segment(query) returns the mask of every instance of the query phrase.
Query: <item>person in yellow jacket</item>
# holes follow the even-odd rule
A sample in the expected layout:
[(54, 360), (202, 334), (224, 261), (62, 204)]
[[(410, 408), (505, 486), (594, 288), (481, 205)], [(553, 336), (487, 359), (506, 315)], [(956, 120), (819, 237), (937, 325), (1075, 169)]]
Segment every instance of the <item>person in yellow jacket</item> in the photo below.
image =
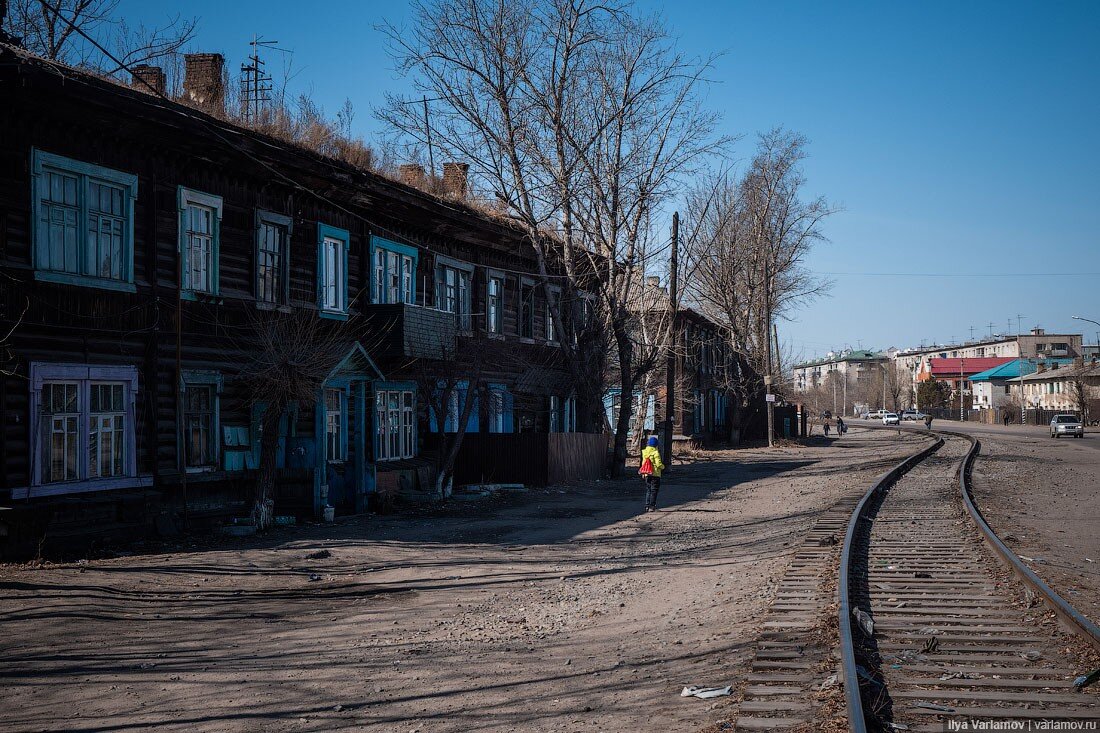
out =
[(664, 467), (658, 448), (658, 440), (657, 436), (651, 436), (641, 454), (641, 465), (638, 473), (644, 477), (647, 489), (645, 512), (655, 511), (658, 492), (660, 488), (661, 476)]

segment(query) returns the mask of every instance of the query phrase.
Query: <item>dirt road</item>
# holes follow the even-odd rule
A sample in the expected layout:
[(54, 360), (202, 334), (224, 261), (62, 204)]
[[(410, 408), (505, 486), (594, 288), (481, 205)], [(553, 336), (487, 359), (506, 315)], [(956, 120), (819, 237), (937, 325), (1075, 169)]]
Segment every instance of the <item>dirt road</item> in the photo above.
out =
[(914, 447), (913, 438), (854, 429), (841, 441), (791, 448), (714, 453), (669, 475), (656, 514), (639, 514), (643, 498), (637, 479), (517, 494), (491, 506), (469, 504), (412, 516), (355, 518), (330, 526), (285, 530), (268, 539), (66, 565), (0, 567), (0, 729), (23, 731), (332, 731), (691, 731), (712, 724), (730, 711), (729, 703), (679, 697), (684, 684), (736, 684), (744, 676), (761, 617), (795, 546), (819, 513), (847, 493), (864, 490), (872, 478)]

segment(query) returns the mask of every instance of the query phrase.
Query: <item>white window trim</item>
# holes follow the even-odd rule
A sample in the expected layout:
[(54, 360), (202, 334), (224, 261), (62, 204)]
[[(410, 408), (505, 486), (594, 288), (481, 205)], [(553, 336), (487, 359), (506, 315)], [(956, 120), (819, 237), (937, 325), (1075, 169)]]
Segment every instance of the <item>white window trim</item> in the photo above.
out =
[[(138, 475), (136, 441), (136, 398), (138, 387), (138, 369), (134, 366), (106, 366), (33, 362), (29, 366), (29, 405), (31, 434), (30, 457), (31, 486), (13, 488), (12, 499), (21, 499), (145, 486), (152, 485), (151, 477)], [(71, 481), (42, 483), (42, 450), (40, 413), (43, 385), (48, 382), (78, 382), (80, 413), (78, 423), (78, 479)], [(124, 477), (88, 478), (87, 440), (89, 425), (89, 385), (93, 382), (121, 382), (124, 386), (124, 409), (126, 416), (124, 435)]]
[[(180, 287), (182, 292), (217, 296), (220, 292), (220, 233), (223, 214), (223, 201), (221, 197), (197, 191), (180, 186), (178, 192), (179, 238), (180, 276)], [(203, 290), (192, 287), (188, 280), (190, 265), (188, 260), (189, 248), (187, 238), (188, 227), (186, 213), (190, 204), (211, 209), (215, 212), (212, 235), (211, 290)]]

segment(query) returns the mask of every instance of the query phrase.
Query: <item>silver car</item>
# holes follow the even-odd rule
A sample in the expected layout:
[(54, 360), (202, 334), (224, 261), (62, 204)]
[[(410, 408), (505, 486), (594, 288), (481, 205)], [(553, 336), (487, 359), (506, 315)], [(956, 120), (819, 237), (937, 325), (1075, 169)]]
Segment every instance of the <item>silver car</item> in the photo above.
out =
[(882, 421), (884, 425), (899, 425), (900, 421), (899, 417), (896, 413), (888, 412), (883, 416)]
[(1071, 435), (1082, 439), (1084, 435), (1083, 423), (1074, 415), (1070, 414), (1061, 414), (1054, 416), (1050, 423), (1050, 434), (1052, 438), (1057, 438)]

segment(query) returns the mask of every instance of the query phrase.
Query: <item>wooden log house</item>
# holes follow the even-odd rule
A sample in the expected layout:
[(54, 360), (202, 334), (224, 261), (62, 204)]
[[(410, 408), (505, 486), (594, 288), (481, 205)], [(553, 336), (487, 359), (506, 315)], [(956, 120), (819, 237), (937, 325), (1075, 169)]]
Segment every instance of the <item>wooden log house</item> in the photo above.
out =
[(2, 347), (0, 459), (0, 528), (12, 542), (50, 525), (54, 535), (164, 526), (247, 513), (258, 459), (259, 418), (265, 408), (242, 393), (240, 370), (249, 360), (247, 332), (260, 313), (307, 313), (349, 333), (346, 355), (315, 399), (280, 418), (278, 514), (316, 515), (327, 502), (340, 513), (363, 511), (378, 485), (424, 481), (432, 458), (423, 448), (431, 431), (454, 430), (455, 417), (431, 415), (423, 392), (433, 366), (451, 371), (463, 339), (482, 344), (481, 397), (466, 427), (472, 433), (570, 431), (576, 423), (575, 399), (530, 245), (515, 228), (464, 203), (465, 166), (448, 164), (449, 195), (437, 196), (225, 121), (222, 111), (222, 58), (215, 54), (188, 54), (183, 103), (149, 91), (145, 82), (159, 83), (157, 69), (143, 68), (129, 87), (0, 44), (0, 335), (15, 327)]

